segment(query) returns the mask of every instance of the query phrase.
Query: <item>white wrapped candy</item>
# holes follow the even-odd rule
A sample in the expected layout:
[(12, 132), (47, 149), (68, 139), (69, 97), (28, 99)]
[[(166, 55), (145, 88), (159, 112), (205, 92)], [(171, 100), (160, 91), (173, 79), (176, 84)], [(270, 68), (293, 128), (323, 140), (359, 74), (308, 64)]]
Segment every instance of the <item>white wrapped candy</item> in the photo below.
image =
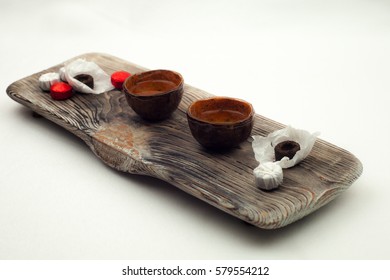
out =
[[(281, 176), (282, 180), (267, 181), (267, 184), (261, 182), (265, 181), (265, 176), (270, 177), (268, 176), (275, 177), (280, 176), (278, 168), (274, 167), (272, 170), (267, 163), (271, 163), (282, 168), (289, 168), (294, 166), (300, 162), (308, 156), (314, 144), (319, 133), (314, 133), (312, 134), (304, 130), (296, 129), (289, 126), (286, 128), (272, 132), (267, 137), (259, 136), (252, 136), (253, 138), (252, 146), (256, 160), (261, 164), (253, 171), (256, 178), (256, 184), (259, 188), (264, 189), (276, 188), (277, 186), (281, 184), (283, 177), (283, 173)], [(294, 141), (300, 145), (300, 150), (296, 152), (293, 158), (284, 157), (279, 161), (275, 161), (275, 154), (274, 147), (278, 144), (285, 141)], [(255, 172), (255, 170), (261, 170), (266, 169), (269, 174), (262, 172)], [(260, 167), (265, 164), (265, 167)]]
[[(67, 82), (77, 91), (85, 93), (99, 94), (110, 90), (115, 89), (111, 83), (111, 77), (100, 68), (97, 64), (93, 62), (89, 62), (83, 59), (77, 59), (66, 65), (65, 66), (63, 75)], [(92, 76), (94, 83), (94, 88), (92, 89), (83, 83), (74, 78), (76, 76), (80, 74), (86, 74)]]
[(50, 91), (51, 86), (55, 83), (60, 82), (60, 77), (58, 73), (50, 72), (51, 73), (42, 74), (39, 78), (39, 86), (42, 90), (47, 92)]
[(255, 182), (257, 187), (261, 189), (267, 190), (271, 190), (277, 188), (283, 181), (283, 173), (282, 169), (278, 163), (272, 162), (266, 162), (262, 164), (261, 164), (256, 168), (255, 168), (253, 172), (255, 176)]

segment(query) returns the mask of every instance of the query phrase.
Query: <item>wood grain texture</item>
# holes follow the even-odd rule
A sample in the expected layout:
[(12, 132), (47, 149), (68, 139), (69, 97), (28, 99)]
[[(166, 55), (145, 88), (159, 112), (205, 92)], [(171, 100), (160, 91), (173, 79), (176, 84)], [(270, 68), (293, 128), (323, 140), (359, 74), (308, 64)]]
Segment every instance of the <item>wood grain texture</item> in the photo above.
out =
[[(258, 165), (249, 142), (242, 143), (239, 148), (226, 152), (209, 152), (202, 148), (192, 136), (189, 130), (185, 113), (190, 103), (198, 99), (210, 96), (210, 94), (185, 84), (184, 96), (178, 110), (167, 120), (156, 123), (148, 123), (137, 116), (127, 104), (123, 93), (116, 90), (97, 95), (78, 94), (65, 101), (56, 101), (51, 99), (50, 95), (41, 91), (38, 85), (38, 78), (42, 73), (57, 71), (64, 64), (60, 64), (47, 70), (37, 73), (11, 84), (6, 91), (11, 98), (80, 137), (99, 158), (108, 165), (120, 171), (151, 176), (161, 179), (206, 202), (232, 215), (261, 228), (272, 229), (285, 226), (311, 213), (331, 201), (350, 186), (362, 174), (362, 164), (357, 158), (347, 151), (320, 139), (316, 142), (310, 155), (298, 165), (290, 169), (284, 170), (284, 182), (277, 190), (267, 192), (257, 189), (254, 184), (253, 169)], [(106, 54), (90, 53), (78, 56), (95, 62), (109, 74), (120, 69), (135, 73), (147, 70), (141, 67)], [(285, 126), (260, 115), (256, 115), (253, 133), (264, 136)]]

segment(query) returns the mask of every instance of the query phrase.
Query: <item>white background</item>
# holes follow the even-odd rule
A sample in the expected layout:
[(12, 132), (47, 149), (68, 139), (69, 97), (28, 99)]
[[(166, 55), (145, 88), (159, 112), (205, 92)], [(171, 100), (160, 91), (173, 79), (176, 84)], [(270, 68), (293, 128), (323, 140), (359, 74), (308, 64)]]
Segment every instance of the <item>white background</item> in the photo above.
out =
[[(1, 66), (0, 123), (1, 136), (0, 171), (0, 259), (390, 259), (390, 211), (390, 174), (388, 170), (390, 126), (390, 1), (381, 0), (351, 1), (343, 0), (321, 1), (288, 0), (250, 1), (124, 1), (85, 1), (81, 0), (49, 1), (0, 0), (0, 62)], [(250, 226), (192, 197), (170, 185), (155, 179), (120, 173), (102, 164), (81, 140), (45, 119), (33, 119), (30, 111), (12, 100), (4, 92), (12, 82), (86, 52), (105, 52), (151, 69), (164, 68), (180, 71), (187, 83), (217, 95), (239, 97), (252, 103), (257, 113), (283, 123), (311, 131), (320, 131), (322, 138), (350, 151), (362, 161), (364, 168), (363, 175), (339, 198), (302, 220), (279, 230), (263, 230)]]

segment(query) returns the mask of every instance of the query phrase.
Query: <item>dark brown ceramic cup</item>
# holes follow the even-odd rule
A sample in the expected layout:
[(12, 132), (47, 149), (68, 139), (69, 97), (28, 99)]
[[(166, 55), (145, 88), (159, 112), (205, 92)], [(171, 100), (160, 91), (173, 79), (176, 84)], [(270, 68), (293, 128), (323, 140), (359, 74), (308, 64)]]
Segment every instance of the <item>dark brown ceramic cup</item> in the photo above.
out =
[(169, 117), (177, 108), (182, 98), (183, 93), (184, 81), (181, 75), (176, 72), (168, 70), (154, 70), (132, 75), (126, 79), (123, 85), (123, 89), (129, 106), (141, 117), (146, 120), (153, 121), (160, 121)]
[(238, 99), (226, 97), (214, 97), (212, 98), (204, 99), (193, 102), (189, 107), (187, 111), (187, 116), (189, 127), (194, 138), (203, 146), (210, 149), (226, 149), (236, 147), (250, 136), (253, 127), (254, 111), (252, 105), (245, 101)]

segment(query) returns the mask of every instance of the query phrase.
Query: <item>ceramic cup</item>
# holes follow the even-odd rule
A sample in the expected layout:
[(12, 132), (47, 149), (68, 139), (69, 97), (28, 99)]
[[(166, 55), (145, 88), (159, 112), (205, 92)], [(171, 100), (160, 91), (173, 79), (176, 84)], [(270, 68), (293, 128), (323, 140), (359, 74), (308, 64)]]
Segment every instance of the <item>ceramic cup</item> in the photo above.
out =
[(142, 118), (149, 121), (160, 121), (169, 117), (177, 108), (182, 98), (184, 83), (183, 77), (179, 73), (168, 70), (153, 70), (133, 75), (126, 79), (123, 85), (123, 89), (129, 106)]
[(190, 129), (193, 136), (200, 144), (209, 149), (226, 149), (236, 147), (250, 136), (253, 127), (254, 113), (252, 105), (245, 101), (238, 99), (226, 97), (213, 97), (207, 99), (197, 100), (190, 105), (187, 111), (187, 118)]

